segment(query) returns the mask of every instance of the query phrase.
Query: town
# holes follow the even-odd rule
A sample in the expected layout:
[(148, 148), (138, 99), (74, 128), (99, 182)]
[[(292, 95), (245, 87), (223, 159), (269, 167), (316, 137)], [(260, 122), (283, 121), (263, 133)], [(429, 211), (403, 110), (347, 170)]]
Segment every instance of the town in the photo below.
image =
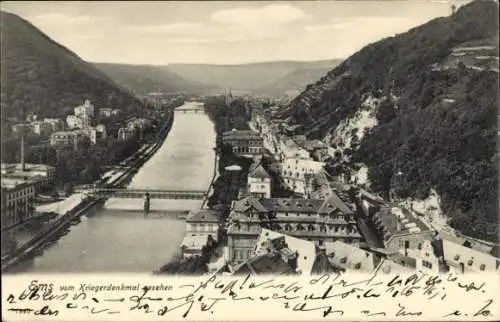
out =
[[(317, 56), (342, 58), (311, 61), (271, 61), (234, 65), (173, 63), (156, 65), (144, 58), (149, 65), (86, 62), (13, 13), (2, 12), (2, 32), (9, 40), (6, 79), (16, 79), (2, 86), (2, 146), (1, 185), (2, 273), (146, 272), (155, 275), (312, 275), (336, 272), (391, 273), (421, 272), (462, 274), (500, 272), (500, 257), (492, 196), (496, 194), (498, 156), (493, 143), (499, 133), (492, 116), (496, 111), (494, 93), (498, 79), (498, 38), (490, 11), (498, 3), (478, 0), (458, 7), (440, 4), (415, 21), (359, 41), (346, 52)], [(288, 6), (303, 36), (331, 29), (331, 25), (308, 25), (305, 12), (314, 8)], [(166, 28), (137, 28), (145, 33), (170, 32), (186, 26), (182, 23)], [(205, 16), (217, 28), (226, 15)], [(276, 8), (262, 4), (261, 10), (276, 14)], [(402, 16), (413, 10), (397, 4)], [(214, 59), (227, 52), (216, 46)], [(190, 47), (180, 55), (200, 54)], [(198, 41), (208, 48), (212, 37)], [(483, 14), (488, 24), (473, 20)], [(171, 40), (181, 47), (192, 42)], [(305, 53), (312, 54), (309, 45), (302, 44)], [(175, 51), (157, 50), (168, 56)], [(352, 16), (361, 9), (353, 6)], [(279, 23), (268, 17), (268, 24)]]
[[(446, 219), (439, 208), (439, 201), (435, 196), (424, 202), (385, 200), (367, 190), (349, 173), (333, 176), (326, 167), (337, 154), (319, 140), (309, 140), (304, 136), (289, 136), (282, 121), (272, 113), (279, 107), (264, 97), (233, 97), (230, 90), (226, 95), (198, 99), (206, 101), (205, 110), (216, 124), (223, 121), (216, 111), (234, 111), (235, 119), (225, 120), (225, 126), (235, 124), (236, 118), (247, 122), (239, 122), (240, 128), (220, 128), (217, 150), (222, 184), (212, 183), (206, 206), (199, 210), (191, 210), (185, 217), (186, 226), (184, 239), (180, 245), (181, 256), (177, 261), (164, 265), (156, 273), (187, 274), (212, 273), (229, 274), (318, 274), (351, 270), (370, 272), (380, 269), (385, 272), (420, 270), (438, 273), (451, 271), (455, 273), (498, 271), (500, 264), (497, 245), (462, 235), (446, 224)], [(100, 196), (92, 196), (92, 188), (120, 186), (117, 180), (123, 173), (119, 171), (110, 176), (108, 171), (92, 184), (61, 191), (64, 201), (59, 201), (57, 210), (42, 202), (54, 185), (55, 168), (51, 165), (26, 163), (24, 159), (24, 135), (20, 135), (21, 163), (2, 164), (2, 228), (4, 232), (33, 218), (55, 212), (58, 220), (71, 214), (80, 214), (83, 205)], [(76, 114), (67, 116), (67, 131), (63, 132), (62, 121), (55, 119), (36, 120), (36, 116), (30, 115), (23, 127), (29, 127), (33, 133), (50, 135), (50, 145), (60, 149), (77, 149), (87, 140), (94, 145), (106, 138), (106, 128), (103, 124), (92, 125), (96, 112), (91, 102), (85, 101), (83, 105), (74, 108)], [(153, 126), (151, 119), (134, 117), (116, 131), (117, 141), (138, 140), (146, 128)], [(98, 110), (99, 115), (109, 117), (118, 112), (104, 108)], [(150, 144), (145, 143), (136, 156), (143, 159)], [(166, 113), (190, 113), (189, 109), (183, 110), (169, 107)], [(131, 164), (129, 156), (126, 162), (120, 162), (121, 167)], [(20, 129), (20, 125), (13, 125), (13, 131), (19, 133)], [(2, 255), (7, 260), (12, 258), (10, 254)], [(224, 194), (220, 190), (232, 190)], [(149, 212), (149, 204), (144, 211)]]

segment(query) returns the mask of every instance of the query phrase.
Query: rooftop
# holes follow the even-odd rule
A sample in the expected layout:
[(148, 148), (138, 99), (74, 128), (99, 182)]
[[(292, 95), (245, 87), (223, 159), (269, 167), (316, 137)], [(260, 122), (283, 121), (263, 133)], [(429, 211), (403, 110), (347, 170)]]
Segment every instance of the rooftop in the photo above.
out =
[(409, 211), (403, 208), (395, 207), (386, 207), (384, 206), (374, 215), (375, 219), (380, 221), (381, 225), (387, 230), (387, 234), (390, 236), (397, 234), (416, 233), (423, 231), (428, 231), (430, 228), (424, 224), (421, 220), (416, 217)]
[(257, 199), (253, 197), (248, 197), (234, 202), (233, 210), (240, 212), (244, 212), (252, 207), (259, 212), (290, 212), (313, 213), (317, 213), (328, 214), (336, 210), (338, 210), (345, 214), (353, 214), (352, 210), (336, 195), (334, 193), (325, 200), (317, 199), (308, 199), (272, 198), (267, 198)]
[(269, 252), (269, 253), (253, 257), (244, 263), (239, 266), (235, 268), (234, 275), (244, 275), (248, 274), (259, 275), (290, 275), (295, 274), (295, 270), (285, 261), (279, 253), (275, 252)]
[(240, 166), (235, 164), (236, 165), (233, 165), (225, 167), (225, 170), (228, 171), (240, 171), (243, 169)]
[(343, 269), (355, 269), (365, 271), (372, 271), (376, 266), (380, 260), (378, 256), (370, 252), (349, 244), (344, 243), (340, 241), (336, 241), (332, 243), (326, 243), (325, 250), (330, 262), (336, 267)]
[(316, 252), (314, 243), (270, 230), (266, 229), (262, 229), (261, 233), (257, 241), (257, 252), (263, 250), (262, 248), (267, 246), (269, 242), (280, 238), (284, 238), (284, 242), (287, 248), (292, 252), (298, 252), (297, 263), (297, 269), (307, 274), (311, 272), (314, 263)]
[(223, 139), (261, 139), (260, 135), (258, 132), (250, 130), (238, 130), (234, 129), (230, 131), (228, 131), (223, 133)]
[(191, 248), (200, 249), (207, 244), (208, 239), (207, 235), (201, 235), (191, 234), (185, 236), (181, 244), (181, 247)]
[(186, 219), (186, 222), (202, 222), (215, 223), (219, 223), (220, 221), (220, 212), (215, 210), (208, 209), (204, 209), (197, 212), (193, 212), (188, 215)]
[(248, 176), (254, 178), (262, 178), (266, 179), (267, 178), (271, 178), (267, 172), (264, 168), (261, 163), (260, 163), (251, 166)]

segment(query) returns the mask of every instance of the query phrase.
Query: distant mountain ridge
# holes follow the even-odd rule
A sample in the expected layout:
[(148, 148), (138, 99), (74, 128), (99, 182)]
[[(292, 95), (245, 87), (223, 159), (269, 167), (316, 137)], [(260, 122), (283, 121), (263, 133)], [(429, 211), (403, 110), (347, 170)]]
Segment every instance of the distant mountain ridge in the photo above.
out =
[[(224, 89), (231, 88), (237, 90), (252, 92), (261, 92), (269, 84), (273, 84), (281, 79), (286, 83), (278, 89), (284, 91), (296, 89), (296, 84), (292, 82), (291, 86), (286, 84), (288, 75), (301, 70), (315, 70), (323, 68), (328, 68), (330, 69), (339, 63), (340, 59), (330, 59), (332, 60), (310, 61), (277, 61), (230, 65), (190, 64), (171, 64), (161, 67), (178, 75), (186, 79), (207, 84), (213, 84)], [(305, 80), (310, 80), (307, 76)]]
[(151, 65), (135, 65), (107, 63), (94, 63), (92, 64), (113, 79), (117, 83), (138, 94), (146, 94), (151, 92), (155, 92), (159, 90), (164, 93), (194, 93), (198, 94), (211, 92), (219, 89), (217, 86), (188, 80), (174, 73), (160, 67)]
[(306, 69), (304, 68), (295, 70), (275, 80), (255, 89), (254, 92), (257, 93), (277, 96), (284, 95), (294, 96), (297, 95), (304, 90), (307, 85), (315, 82), (328, 72), (332, 68), (336, 65), (329, 66), (331, 67), (315, 68)]
[[(451, 217), (453, 226), (465, 233), (479, 238), (494, 239), (496, 235), (491, 228), (498, 225), (498, 155), (496, 150), (498, 93), (498, 2), (489, 0), (477, 0), (463, 6), (453, 15), (434, 19), (407, 32), (368, 45), (333, 69), (307, 88), (278, 113), (280, 118), (286, 120), (290, 134), (304, 134), (311, 138), (319, 138), (330, 146), (335, 164), (350, 168), (354, 180), (369, 185), (373, 191), (383, 194), (387, 198), (426, 198), (431, 188), (435, 189), (441, 197), (444, 211)], [(341, 168), (331, 165), (333, 173)]]
[(112, 79), (95, 67), (79, 58), (76, 54), (54, 41), (27, 21), (13, 14), (2, 11), (0, 28), (2, 53), (1, 58), (1, 73), (2, 117), (17, 116), (24, 117), (20, 114), (35, 113), (42, 117), (64, 117), (71, 112), (72, 108), (87, 99), (91, 100), (97, 107), (112, 107), (120, 109), (142, 109), (142, 103), (127, 90), (116, 84)]

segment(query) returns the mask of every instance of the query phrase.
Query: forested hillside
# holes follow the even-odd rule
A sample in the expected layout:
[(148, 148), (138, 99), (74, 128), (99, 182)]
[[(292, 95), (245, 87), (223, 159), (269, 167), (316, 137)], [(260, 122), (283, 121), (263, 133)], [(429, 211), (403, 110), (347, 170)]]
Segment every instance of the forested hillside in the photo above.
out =
[(460, 8), (454, 15), (435, 19), (405, 33), (368, 45), (310, 86), (281, 111), (280, 117), (287, 119), (290, 125), (299, 125), (294, 134), (306, 134), (310, 137), (323, 139), (335, 152), (334, 162), (344, 162), (354, 171), (361, 166), (368, 168), (368, 182), (372, 189), (386, 196), (392, 195), (399, 198), (425, 198), (432, 187), (441, 195), (444, 212), (452, 218), (452, 225), (464, 233), (480, 238), (493, 239), (496, 235), (490, 228), (496, 226), (498, 221), (497, 205), (498, 159), (496, 152), (498, 92), (498, 2), (486, 0), (477, 0)]
[(74, 106), (82, 104), (85, 99), (90, 99), (96, 107), (111, 107), (126, 110), (142, 110), (142, 104), (131, 93), (115, 84), (109, 77), (90, 64), (82, 60), (75, 54), (51, 39), (27, 21), (13, 14), (1, 11), (1, 23), (0, 27), (1, 41), (1, 91), (2, 117), (23, 117), (30, 112), (36, 113), (41, 117), (64, 117), (71, 112)]

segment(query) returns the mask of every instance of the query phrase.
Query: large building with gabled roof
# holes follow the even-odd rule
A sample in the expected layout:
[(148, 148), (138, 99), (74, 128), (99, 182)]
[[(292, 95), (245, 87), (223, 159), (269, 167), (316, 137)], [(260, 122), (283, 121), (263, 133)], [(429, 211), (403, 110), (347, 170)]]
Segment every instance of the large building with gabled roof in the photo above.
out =
[(337, 195), (333, 194), (324, 200), (310, 199), (264, 198), (260, 199), (249, 197), (233, 202), (228, 233), (229, 260), (235, 262), (242, 262), (248, 259), (255, 249), (257, 238), (264, 228), (313, 242), (318, 246), (322, 247), (326, 244), (339, 240), (349, 244), (359, 245), (362, 236), (358, 231), (357, 223), (353, 210), (347, 206)]

